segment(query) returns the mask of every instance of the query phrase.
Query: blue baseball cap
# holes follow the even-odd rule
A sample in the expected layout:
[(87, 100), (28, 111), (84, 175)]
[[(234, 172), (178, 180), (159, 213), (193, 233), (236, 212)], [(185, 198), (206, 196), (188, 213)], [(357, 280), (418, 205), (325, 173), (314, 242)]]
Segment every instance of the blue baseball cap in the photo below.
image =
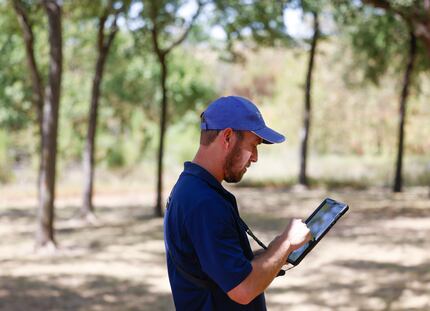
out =
[(250, 100), (239, 96), (229, 96), (219, 98), (210, 104), (207, 108), (201, 115), (201, 130), (222, 130), (228, 128), (235, 130), (246, 131), (250, 131), (263, 139), (263, 143), (267, 144), (280, 143), (285, 141), (285, 137), (281, 134), (267, 127), (259, 110)]

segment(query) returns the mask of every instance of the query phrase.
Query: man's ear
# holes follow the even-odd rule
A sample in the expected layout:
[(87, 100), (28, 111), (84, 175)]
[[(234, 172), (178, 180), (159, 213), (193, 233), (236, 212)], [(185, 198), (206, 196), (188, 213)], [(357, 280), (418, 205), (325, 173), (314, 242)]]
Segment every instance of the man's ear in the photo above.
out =
[(221, 132), (221, 135), (224, 147), (227, 149), (231, 146), (234, 134), (233, 130), (231, 128), (227, 128)]

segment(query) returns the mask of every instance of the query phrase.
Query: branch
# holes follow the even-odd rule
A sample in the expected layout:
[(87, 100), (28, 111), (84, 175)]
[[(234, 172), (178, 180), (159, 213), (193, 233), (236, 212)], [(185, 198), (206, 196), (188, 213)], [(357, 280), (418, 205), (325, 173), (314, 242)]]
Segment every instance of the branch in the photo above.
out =
[(375, 7), (387, 10), (391, 10), (392, 8), (391, 4), (388, 1), (384, 0), (363, 0), (363, 3), (369, 4)]
[(104, 32), (106, 22), (109, 15), (112, 9), (113, 4), (113, 0), (110, 0), (108, 4), (103, 11), (103, 13), (100, 17), (99, 21), (98, 34), (98, 48), (100, 52), (103, 49), (105, 44), (104, 43), (105, 39)]
[(22, 30), (26, 51), (27, 59), (29, 64), (32, 83), (34, 104), (36, 105), (38, 121), (41, 127), (42, 121), (42, 113), (44, 97), (43, 88), (43, 82), (40, 75), (36, 61), (35, 57), (34, 48), (34, 35), (32, 30), (32, 26), (27, 14), (20, 0), (13, 0), (12, 3)]
[(165, 54), (163, 50), (160, 48), (158, 40), (158, 32), (156, 19), (157, 13), (155, 8), (155, 4), (151, 1), (150, 12), (150, 16), (152, 23), (152, 27), (150, 27), (151, 37), (154, 49), (156, 53), (159, 58), (160, 59), (164, 58)]
[[(398, 9), (391, 5), (389, 1), (385, 0), (363, 0), (363, 2), (373, 6), (379, 8), (392, 12), (398, 15), (407, 23), (411, 30), (415, 32), (415, 35), (424, 39), (429, 42), (430, 40), (430, 17), (428, 14), (424, 14), (420, 8), (416, 8), (412, 10), (408, 15), (408, 13)], [(430, 8), (430, 0), (424, 0), (424, 9), (428, 11)]]
[(202, 9), (206, 2), (203, 3), (199, 0), (198, 3), (198, 7), (190, 22), (188, 26), (182, 35), (174, 42), (167, 48), (163, 50), (163, 54), (165, 55), (169, 53), (172, 49), (179, 45), (185, 40), (189, 33), (195, 21), (201, 12)]
[(109, 49), (110, 46), (118, 30), (117, 20), (121, 10), (116, 10), (114, 17), (114, 19), (110, 27), (110, 31), (108, 35), (107, 41), (105, 43), (104, 47), (106, 50)]
[(12, 2), (13, 6), (18, 18), (21, 28), (23, 32), (24, 38), (26, 41), (30, 42), (31, 45), (33, 45), (34, 37), (32, 31), (32, 27), (26, 12), (20, 0), (13, 0)]
[(390, 2), (386, 0), (363, 0), (363, 4), (364, 3), (374, 6), (376, 8), (380, 8), (385, 10), (390, 11), (400, 16), (406, 21), (408, 21), (410, 18), (403, 12), (399, 10), (392, 6)]

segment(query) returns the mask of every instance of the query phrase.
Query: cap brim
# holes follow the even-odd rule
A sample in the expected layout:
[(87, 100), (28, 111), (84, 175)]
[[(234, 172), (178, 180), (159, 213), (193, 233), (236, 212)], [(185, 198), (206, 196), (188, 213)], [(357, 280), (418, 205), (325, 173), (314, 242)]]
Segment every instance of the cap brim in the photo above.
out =
[(267, 127), (257, 130), (251, 131), (258, 136), (263, 139), (263, 143), (268, 144), (281, 143), (285, 141), (285, 136)]

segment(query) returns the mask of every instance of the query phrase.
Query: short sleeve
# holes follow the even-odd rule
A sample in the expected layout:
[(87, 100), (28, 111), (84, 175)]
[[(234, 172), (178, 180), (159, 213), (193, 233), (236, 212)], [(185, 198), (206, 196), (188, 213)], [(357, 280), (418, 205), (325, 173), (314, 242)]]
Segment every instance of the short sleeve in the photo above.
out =
[(252, 266), (249, 260), (245, 257), (244, 252), (240, 244), (239, 232), (237, 230), (236, 223), (231, 207), (226, 203), (220, 200), (204, 200), (187, 215), (185, 222), (186, 228), (192, 242), (201, 266), (203, 270), (210, 278), (216, 282), (225, 293), (234, 288), (244, 280), (252, 270)]

